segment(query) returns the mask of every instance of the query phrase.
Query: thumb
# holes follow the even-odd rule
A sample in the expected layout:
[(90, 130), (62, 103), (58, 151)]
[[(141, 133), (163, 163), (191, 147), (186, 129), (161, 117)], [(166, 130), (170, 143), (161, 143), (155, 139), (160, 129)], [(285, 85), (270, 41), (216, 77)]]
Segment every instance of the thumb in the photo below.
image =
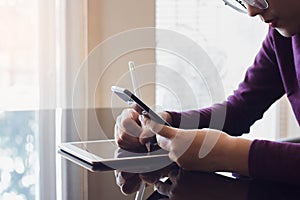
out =
[(144, 126), (148, 128), (153, 132), (159, 135), (169, 139), (173, 139), (176, 135), (176, 130), (173, 128), (172, 127), (160, 124), (150, 119), (150, 118), (143, 115), (139, 115), (139, 119), (140, 121), (143, 125)]

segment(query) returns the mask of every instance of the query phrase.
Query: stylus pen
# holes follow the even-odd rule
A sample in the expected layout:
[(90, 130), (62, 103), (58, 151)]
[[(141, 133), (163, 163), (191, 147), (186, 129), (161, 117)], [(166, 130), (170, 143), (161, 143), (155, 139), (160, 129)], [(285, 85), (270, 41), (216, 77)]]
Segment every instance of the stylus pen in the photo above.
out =
[(136, 200), (142, 200), (143, 196), (144, 196), (144, 192), (146, 187), (146, 183), (143, 181), (142, 181), (139, 189), (136, 194), (135, 199)]
[(140, 98), (140, 93), (138, 84), (135, 73), (135, 66), (133, 61), (130, 61), (128, 62), (130, 74), (131, 75), (131, 79), (133, 87), (133, 91), (135, 95), (139, 98)]
[[(133, 61), (129, 61), (128, 63), (131, 79), (133, 87), (134, 94), (139, 98), (140, 98), (140, 94), (138, 84), (135, 73), (135, 68), (134, 63)], [(135, 199), (136, 200), (142, 200), (146, 186), (146, 183), (142, 181), (139, 189), (136, 194)], [(150, 142), (149, 142), (145, 144), (145, 145), (149, 154), (150, 151)]]
[[(135, 68), (134, 62), (133, 61), (129, 61), (128, 63), (131, 79), (133, 87), (134, 95), (138, 97), (139, 98), (141, 97), (140, 92), (138, 84), (136, 77)], [(149, 153), (151, 149), (151, 142), (147, 142), (146, 144), (145, 142), (145, 145), (147, 149), (147, 150)]]

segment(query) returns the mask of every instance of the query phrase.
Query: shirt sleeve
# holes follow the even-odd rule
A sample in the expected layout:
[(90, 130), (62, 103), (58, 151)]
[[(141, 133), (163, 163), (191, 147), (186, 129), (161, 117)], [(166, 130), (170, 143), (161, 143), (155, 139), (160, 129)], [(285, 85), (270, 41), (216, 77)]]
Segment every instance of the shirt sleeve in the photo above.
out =
[(183, 112), (169, 112), (171, 115), (174, 127), (187, 128), (212, 128), (222, 130), (231, 135), (236, 136), (241, 135), (244, 133), (248, 133), (252, 124), (263, 117), (263, 113), (278, 99), (284, 94), (284, 90), (274, 50), (276, 48), (273, 43), (274, 37), (274, 30), (270, 30), (266, 38), (263, 43), (261, 48), (255, 59), (253, 64), (247, 71), (243, 80), (239, 85), (238, 89), (234, 91), (233, 95), (229, 96), (227, 100), (222, 103), (216, 104), (208, 108)]
[(250, 176), (256, 179), (274, 181), (296, 185), (300, 185), (300, 144), (292, 143), (276, 142), (261, 140), (254, 140), (251, 145), (249, 155), (249, 172)]

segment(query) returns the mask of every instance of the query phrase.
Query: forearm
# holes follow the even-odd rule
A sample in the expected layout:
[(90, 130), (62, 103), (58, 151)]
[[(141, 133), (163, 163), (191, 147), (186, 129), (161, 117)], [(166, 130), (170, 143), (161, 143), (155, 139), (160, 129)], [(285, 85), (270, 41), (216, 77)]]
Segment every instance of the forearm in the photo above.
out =
[[(188, 129), (195, 129), (208, 128), (220, 130), (225, 132), (233, 136), (239, 136), (245, 133), (249, 132), (250, 128), (254, 121), (255, 120), (249, 120), (251, 113), (247, 110), (243, 109), (245, 108), (243, 102), (240, 102), (233, 104), (227, 101), (223, 102), (224, 103), (215, 104), (210, 107), (197, 110), (192, 110), (181, 112), (169, 112), (172, 119), (172, 126), (177, 128)], [(239, 121), (239, 124), (234, 122)]]
[(225, 155), (224, 156), (221, 160), (220, 162), (225, 165), (223, 167), (225, 171), (235, 172), (236, 173), (247, 176), (249, 175), (248, 161), (249, 159), (249, 153), (252, 141), (243, 138), (229, 137), (227, 140), (225, 149), (226, 149)]

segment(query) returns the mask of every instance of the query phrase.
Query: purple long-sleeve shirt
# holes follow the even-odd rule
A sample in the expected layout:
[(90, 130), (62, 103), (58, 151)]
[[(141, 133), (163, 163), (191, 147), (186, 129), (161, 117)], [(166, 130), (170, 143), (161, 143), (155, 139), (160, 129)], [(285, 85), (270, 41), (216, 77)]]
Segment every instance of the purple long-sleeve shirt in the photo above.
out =
[[(277, 100), (282, 96), (286, 94), (290, 102), (299, 125), (300, 123), (300, 35), (296, 35), (290, 38), (283, 37), (274, 29), (270, 29), (268, 34), (253, 64), (247, 71), (244, 79), (237, 90), (224, 102), (205, 109), (183, 112), (170, 112), (173, 122), (172, 126), (184, 128), (202, 128), (207, 127), (220, 129), (231, 135), (237, 136), (249, 132), (251, 126), (254, 122), (262, 117), (264, 112)], [(253, 140), (249, 154), (249, 170), (250, 176), (259, 179), (273, 180), (300, 185), (300, 144), (281, 143), (261, 140)]]

